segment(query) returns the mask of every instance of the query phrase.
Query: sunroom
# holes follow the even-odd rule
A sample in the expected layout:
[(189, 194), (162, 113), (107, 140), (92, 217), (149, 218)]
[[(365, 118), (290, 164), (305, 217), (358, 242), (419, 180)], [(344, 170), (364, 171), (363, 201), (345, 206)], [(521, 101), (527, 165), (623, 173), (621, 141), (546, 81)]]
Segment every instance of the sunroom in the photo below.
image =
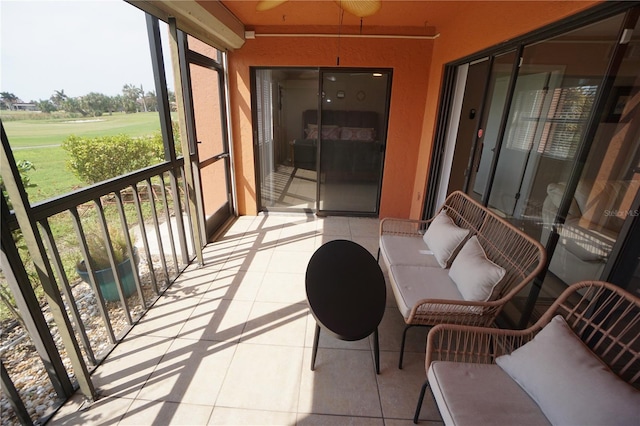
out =
[[(521, 329), (534, 322), (570, 283), (598, 278), (640, 295), (640, 105), (640, 6), (639, 2), (279, 1), (161, 1), (3, 4), (2, 215), (2, 322), (3, 424), (38, 422), (255, 424), (408, 422), (424, 375), (424, 332), (412, 336), (405, 370), (395, 369), (396, 331), (403, 319), (388, 305), (381, 330), (382, 375), (372, 373), (369, 341), (353, 346), (324, 340), (318, 357), (333, 378), (307, 370), (313, 320), (306, 307), (303, 272), (314, 249), (338, 237), (355, 241), (376, 256), (379, 220), (388, 217), (429, 219), (451, 191), (463, 191), (546, 246), (549, 262), (544, 271), (504, 309), (496, 326)], [(154, 151), (153, 159), (121, 172), (119, 160), (100, 165), (106, 174), (82, 178), (70, 171), (59, 183), (57, 174), (73, 151), (73, 132), (81, 132), (75, 152), (88, 145), (97, 153), (96, 139), (126, 133), (132, 150), (118, 156), (136, 159)], [(111, 293), (100, 286), (90, 243), (95, 234), (108, 245), (105, 269), (118, 270)], [(130, 276), (120, 271), (115, 253), (119, 240), (125, 257), (135, 259)], [(121, 103), (100, 107), (92, 91), (119, 95)], [(19, 30), (26, 25), (52, 29), (38, 38)], [(11, 111), (10, 105), (33, 101), (40, 111)], [(443, 421), (428, 400), (422, 420)], [(41, 76), (43, 63), (66, 78)], [(261, 363), (275, 375), (250, 376)], [(43, 92), (18, 91), (44, 80)], [(210, 372), (211, 390), (194, 378)], [(85, 282), (76, 266), (85, 263)], [(335, 384), (341, 376), (354, 387)], [(133, 104), (121, 101), (134, 92)], [(117, 86), (100, 86), (104, 78)]]

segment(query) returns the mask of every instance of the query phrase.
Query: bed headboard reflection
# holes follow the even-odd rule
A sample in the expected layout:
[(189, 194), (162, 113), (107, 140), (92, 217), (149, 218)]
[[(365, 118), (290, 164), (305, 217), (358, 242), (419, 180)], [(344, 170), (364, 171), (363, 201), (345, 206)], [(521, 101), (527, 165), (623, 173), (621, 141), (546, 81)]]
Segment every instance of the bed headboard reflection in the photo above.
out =
[[(354, 111), (332, 110), (324, 110), (322, 113), (322, 126), (335, 126), (340, 129), (335, 132), (330, 139), (367, 139), (374, 140), (379, 133), (378, 120), (378, 113), (374, 111)], [(318, 121), (318, 110), (305, 110), (303, 114), (301, 139), (316, 139), (309, 136), (310, 125), (317, 125)], [(366, 132), (358, 132), (354, 129), (373, 129), (371, 136)]]

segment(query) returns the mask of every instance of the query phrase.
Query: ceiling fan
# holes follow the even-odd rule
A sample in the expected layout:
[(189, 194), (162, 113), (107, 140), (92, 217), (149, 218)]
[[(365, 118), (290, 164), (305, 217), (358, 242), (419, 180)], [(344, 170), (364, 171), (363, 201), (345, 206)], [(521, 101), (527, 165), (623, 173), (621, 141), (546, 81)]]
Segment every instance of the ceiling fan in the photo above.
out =
[[(361, 18), (373, 15), (380, 9), (382, 0), (334, 0), (339, 7), (345, 11)], [(259, 0), (255, 10), (260, 11), (264, 11), (272, 9), (286, 2), (288, 0)]]

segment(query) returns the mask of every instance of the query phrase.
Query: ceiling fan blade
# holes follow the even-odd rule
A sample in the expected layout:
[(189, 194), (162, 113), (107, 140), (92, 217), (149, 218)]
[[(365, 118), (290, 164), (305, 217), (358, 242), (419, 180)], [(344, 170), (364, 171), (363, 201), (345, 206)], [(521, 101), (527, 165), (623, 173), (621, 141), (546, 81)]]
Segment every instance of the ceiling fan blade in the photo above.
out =
[(382, 4), (382, 0), (334, 0), (342, 9), (358, 17), (365, 17), (370, 16), (376, 13), (380, 10)]
[(256, 10), (259, 11), (266, 11), (274, 8), (286, 2), (288, 0), (259, 0), (258, 4), (256, 6)]

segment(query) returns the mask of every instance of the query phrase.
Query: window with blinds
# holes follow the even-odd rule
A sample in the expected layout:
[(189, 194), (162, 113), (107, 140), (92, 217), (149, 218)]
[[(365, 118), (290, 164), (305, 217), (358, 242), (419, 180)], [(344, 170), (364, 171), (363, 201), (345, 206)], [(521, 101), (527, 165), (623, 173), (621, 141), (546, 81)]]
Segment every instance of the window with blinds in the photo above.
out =
[[(519, 92), (514, 99), (514, 107), (517, 111), (513, 116), (515, 122), (506, 144), (507, 148), (529, 151), (533, 148), (542, 155), (559, 159), (569, 159), (574, 157), (584, 130), (585, 125), (592, 108), (597, 89), (596, 85), (555, 88), (549, 92), (545, 89)], [(549, 93), (552, 97), (545, 109), (545, 100)], [(536, 134), (540, 141), (535, 149)]]
[(258, 143), (261, 144), (270, 142), (273, 138), (273, 115), (272, 96), (273, 98), (271, 79), (272, 70), (256, 70), (256, 92), (257, 100), (256, 104), (257, 108), (257, 118), (258, 124), (257, 128), (258, 134)]

